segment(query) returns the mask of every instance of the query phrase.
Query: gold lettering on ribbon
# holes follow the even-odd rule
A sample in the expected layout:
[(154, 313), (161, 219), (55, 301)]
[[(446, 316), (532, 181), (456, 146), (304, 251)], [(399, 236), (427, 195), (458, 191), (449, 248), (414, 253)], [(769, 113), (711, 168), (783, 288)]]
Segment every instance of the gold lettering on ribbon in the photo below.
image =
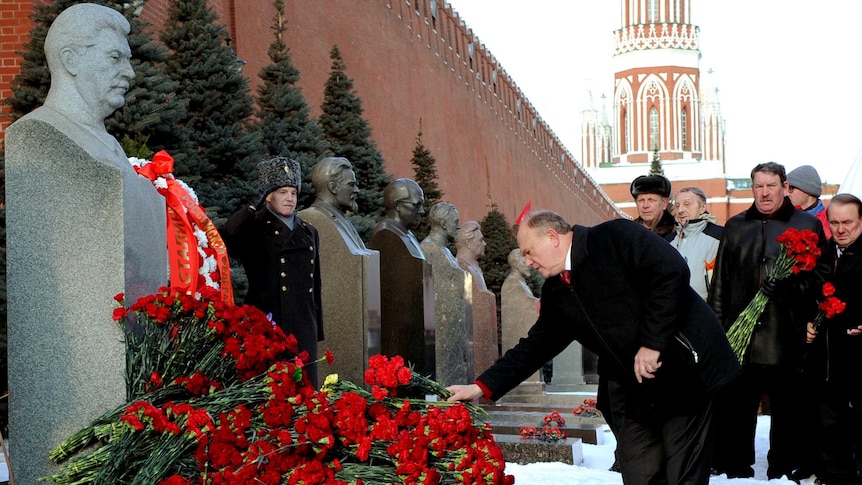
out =
[(179, 214), (171, 207), (167, 205), (167, 212), (174, 230), (174, 249), (172, 258), (175, 263), (171, 267), (178, 269), (177, 280), (184, 285), (191, 285), (193, 282), (193, 274), (189, 270), (193, 267), (189, 257), (189, 240), (186, 233), (187, 228), (187, 224)]

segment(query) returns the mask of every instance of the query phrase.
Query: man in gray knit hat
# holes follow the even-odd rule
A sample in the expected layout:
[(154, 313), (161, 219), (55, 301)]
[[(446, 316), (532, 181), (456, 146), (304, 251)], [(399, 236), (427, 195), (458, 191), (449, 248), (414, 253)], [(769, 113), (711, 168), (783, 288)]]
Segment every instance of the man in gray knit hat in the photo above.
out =
[(803, 165), (791, 171), (787, 174), (787, 180), (789, 187), (787, 194), (794, 206), (816, 217), (821, 222), (827, 239), (831, 237), (831, 233), (824, 204), (820, 199), (822, 192), (822, 185), (820, 177), (816, 169), (810, 165)]
[[(258, 163), (260, 190), (251, 203), (234, 212), (220, 230), (230, 257), (240, 260), (248, 277), (249, 287), (244, 303), (251, 304), (272, 315), (272, 319), (287, 333), (297, 337), (299, 353), (307, 352), (310, 360), (317, 359), (317, 342), (324, 340), (319, 257), (319, 236), (317, 230), (295, 213), (301, 182), (301, 169), (297, 161), (284, 157), (274, 157)], [(305, 367), (311, 383), (317, 386), (317, 365)]]

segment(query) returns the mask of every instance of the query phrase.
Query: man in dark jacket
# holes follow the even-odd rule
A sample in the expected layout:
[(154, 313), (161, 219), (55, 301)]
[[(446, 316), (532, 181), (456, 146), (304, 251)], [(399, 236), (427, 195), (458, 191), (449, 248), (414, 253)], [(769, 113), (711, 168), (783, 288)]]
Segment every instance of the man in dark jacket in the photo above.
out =
[(832, 199), (826, 212), (833, 236), (824, 249), (822, 259), (832, 271), (826, 279), (834, 285), (836, 298), (847, 305), (842, 312), (823, 321), (817, 330), (808, 322), (808, 341), (814, 343), (807, 362), (823, 386), (823, 392), (818, 393), (819, 413), (822, 427), (821, 450), (824, 466), (823, 482), (829, 485), (859, 485), (856, 462), (861, 451), (862, 437), (859, 426), (862, 421), (862, 313), (862, 251), (862, 201), (851, 194), (839, 194)]
[(618, 426), (617, 454), (626, 485), (659, 483), (708, 484), (712, 439), (713, 395), (733, 379), (739, 368), (720, 325), (708, 305), (690, 288), (688, 265), (672, 247), (633, 221), (615, 220), (592, 227), (570, 226), (561, 216), (549, 211), (529, 213), (518, 229), (518, 243), (527, 265), (537, 269), (546, 279), (542, 289), (539, 318), (526, 337), (469, 385), (451, 386), (452, 400), (471, 400), (482, 396), (496, 401), (576, 340), (599, 356), (599, 371), (613, 406), (624, 409), (625, 418)]
[(792, 477), (802, 463), (797, 450), (801, 417), (794, 407), (793, 390), (798, 382), (805, 339), (805, 322), (812, 317), (814, 310), (814, 293), (826, 270), (822, 264), (812, 272), (805, 272), (775, 281), (767, 279), (780, 250), (777, 238), (789, 228), (814, 231), (819, 237), (821, 247), (825, 241), (821, 224), (816, 218), (795, 208), (786, 194), (788, 187), (784, 166), (773, 162), (758, 164), (751, 173), (754, 202), (750, 208), (727, 221), (719, 247), (708, 300), (725, 329), (729, 329), (762, 286), (769, 300), (752, 334), (749, 348), (743, 363), (743, 374), (725, 394), (721, 404), (714, 467), (717, 473), (725, 473), (730, 477), (753, 477), (754, 441), (758, 409), (763, 393), (769, 397), (771, 420), (769, 463), (767, 474), (769, 478)]
[[(297, 338), (299, 351), (306, 351), (311, 361), (317, 358), (317, 342), (324, 340), (321, 295), (319, 255), (319, 238), (317, 230), (295, 214), (298, 192), (301, 185), (300, 165), (297, 161), (283, 157), (276, 157), (259, 162), (258, 167), (261, 190), (251, 204), (236, 211), (220, 230), (230, 256), (241, 261), (249, 281), (249, 288), (244, 303), (254, 305), (266, 313), (271, 313), (274, 321), (288, 334), (292, 334)], [(317, 386), (317, 365), (306, 367), (308, 377)]]

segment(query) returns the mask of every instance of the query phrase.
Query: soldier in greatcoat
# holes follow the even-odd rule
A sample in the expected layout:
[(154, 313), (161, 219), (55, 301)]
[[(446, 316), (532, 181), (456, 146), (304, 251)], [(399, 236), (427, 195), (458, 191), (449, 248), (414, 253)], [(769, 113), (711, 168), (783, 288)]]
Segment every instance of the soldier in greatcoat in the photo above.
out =
[[(274, 157), (258, 163), (260, 191), (251, 203), (234, 212), (220, 230), (230, 256), (241, 261), (250, 285), (244, 302), (271, 314), (274, 321), (287, 333), (297, 337), (300, 352), (307, 351), (311, 361), (317, 358), (317, 342), (324, 340), (319, 257), (319, 238), (317, 230), (295, 213), (301, 181), (300, 165), (297, 161), (284, 157)], [(317, 386), (317, 365), (306, 367), (309, 378)]]

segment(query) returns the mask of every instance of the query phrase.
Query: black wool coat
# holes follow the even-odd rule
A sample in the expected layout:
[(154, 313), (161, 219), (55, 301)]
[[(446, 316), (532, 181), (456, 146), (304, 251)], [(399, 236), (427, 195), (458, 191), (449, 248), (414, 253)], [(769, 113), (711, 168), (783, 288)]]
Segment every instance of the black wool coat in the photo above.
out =
[(847, 334), (847, 330), (862, 325), (862, 238), (860, 238), (846, 248), (840, 258), (836, 258), (836, 244), (832, 239), (823, 250), (822, 260), (831, 270), (825, 279), (835, 286), (835, 297), (846, 304), (844, 311), (829, 319), (824, 319), (814, 343), (809, 346), (806, 364), (808, 370), (813, 370), (816, 378), (841, 388), (855, 396), (862, 396), (862, 336), (852, 336)]
[[(623, 384), (635, 407), (645, 405), (645, 401), (661, 394), (666, 400), (683, 399), (688, 392), (716, 393), (738, 373), (739, 367), (720, 325), (712, 311), (689, 285), (689, 271), (684, 259), (665, 240), (634, 222), (626, 220), (614, 220), (592, 227), (574, 226), (571, 253), (571, 287), (556, 277), (548, 278), (542, 287), (539, 318), (526, 336), (477, 379), (492, 391), (491, 399), (497, 400), (576, 340), (599, 356), (599, 375)], [(645, 379), (645, 384), (637, 384), (634, 372), (634, 357), (641, 346), (660, 351), (662, 364), (654, 379)]]
[[(814, 231), (818, 236), (821, 248), (825, 242), (822, 224), (813, 216), (795, 208), (786, 196), (783, 205), (770, 218), (759, 212), (755, 205), (727, 221), (718, 250), (708, 301), (727, 331), (755, 295), (771, 271), (780, 250), (777, 238), (789, 228)], [(800, 273), (778, 281), (775, 295), (770, 298), (753, 331), (746, 362), (767, 365), (783, 365), (795, 368), (800, 367), (805, 338), (805, 326), (816, 310), (815, 299), (828, 269), (821, 260), (813, 271)]]
[(297, 216), (292, 231), (277, 217), (265, 208), (254, 211), (247, 207), (242, 207), (232, 215), (219, 231), (227, 247), (229, 256), (237, 259), (242, 263), (249, 281), (249, 288), (244, 303), (256, 306), (264, 312), (272, 314), (272, 318), (286, 333), (294, 335), (297, 339), (300, 351), (307, 350), (314, 359), (317, 353), (317, 342), (324, 339), (322, 311), (318, 232), (313, 226)]

